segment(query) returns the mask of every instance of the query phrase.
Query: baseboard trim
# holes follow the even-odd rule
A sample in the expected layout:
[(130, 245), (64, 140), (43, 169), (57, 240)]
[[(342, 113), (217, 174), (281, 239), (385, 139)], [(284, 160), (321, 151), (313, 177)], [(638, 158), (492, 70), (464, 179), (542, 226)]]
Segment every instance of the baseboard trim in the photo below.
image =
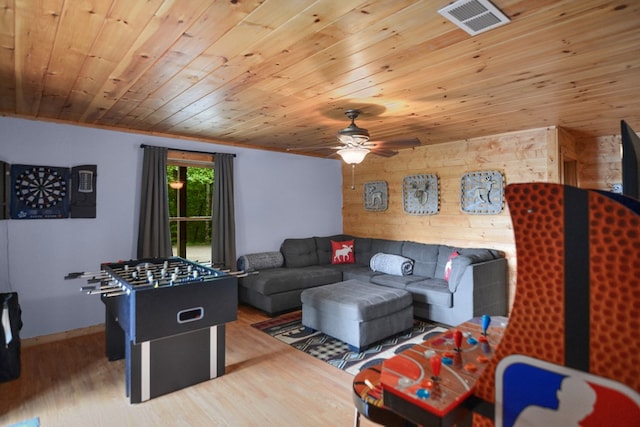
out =
[(49, 343), (60, 341), (76, 337), (97, 333), (104, 332), (105, 328), (105, 324), (98, 324), (87, 327), (75, 329), (52, 334), (23, 339), (21, 341), (21, 347), (24, 348)]

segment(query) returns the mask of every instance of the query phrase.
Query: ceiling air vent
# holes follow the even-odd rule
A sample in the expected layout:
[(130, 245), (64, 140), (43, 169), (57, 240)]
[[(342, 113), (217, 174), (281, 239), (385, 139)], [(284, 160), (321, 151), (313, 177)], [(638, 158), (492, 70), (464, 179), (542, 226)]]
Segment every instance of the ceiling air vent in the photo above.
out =
[(439, 10), (439, 13), (448, 19), (468, 33), (473, 36), (505, 24), (510, 22), (509, 18), (487, 0), (459, 0)]

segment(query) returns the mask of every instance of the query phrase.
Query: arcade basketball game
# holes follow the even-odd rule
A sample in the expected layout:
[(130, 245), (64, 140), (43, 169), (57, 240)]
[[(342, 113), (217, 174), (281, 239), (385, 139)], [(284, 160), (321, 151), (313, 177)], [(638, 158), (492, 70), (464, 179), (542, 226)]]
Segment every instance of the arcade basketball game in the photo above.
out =
[(640, 341), (633, 338), (640, 326), (640, 200), (617, 194), (546, 183), (528, 183), (507, 185), (506, 194), (514, 229), (517, 257), (517, 288), (513, 307), (509, 318), (483, 316), (466, 322), (384, 361), (379, 371), (362, 374), (357, 388), (356, 407), (374, 414), (374, 409), (393, 421), (394, 425), (406, 425), (406, 420), (417, 425), (452, 426), (625, 426), (640, 426)]

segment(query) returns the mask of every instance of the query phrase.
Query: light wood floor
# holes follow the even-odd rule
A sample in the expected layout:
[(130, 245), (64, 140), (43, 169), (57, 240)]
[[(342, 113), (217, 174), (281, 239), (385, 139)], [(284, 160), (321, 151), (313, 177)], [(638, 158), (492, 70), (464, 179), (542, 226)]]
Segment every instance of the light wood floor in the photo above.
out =
[[(22, 349), (22, 373), (19, 379), (0, 384), (0, 427), (38, 416), (42, 427), (107, 426), (353, 426), (354, 408), (352, 401), (352, 376), (274, 339), (249, 325), (268, 318), (257, 311), (241, 305), (238, 320), (227, 325), (226, 372), (224, 376), (138, 404), (130, 404), (125, 394), (124, 360), (108, 362), (104, 354), (104, 336), (102, 332), (27, 347)], [(375, 426), (371, 422), (361, 417), (361, 426)]]

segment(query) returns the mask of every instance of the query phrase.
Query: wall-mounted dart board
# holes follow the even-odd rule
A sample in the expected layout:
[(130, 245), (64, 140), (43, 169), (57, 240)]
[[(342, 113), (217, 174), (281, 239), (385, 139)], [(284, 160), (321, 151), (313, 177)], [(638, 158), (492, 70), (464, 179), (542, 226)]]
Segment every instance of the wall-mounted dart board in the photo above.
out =
[(11, 165), (11, 189), (12, 193), (11, 204), (11, 219), (32, 219), (65, 218), (69, 217), (69, 182), (70, 172), (68, 168), (60, 167), (24, 165)]

